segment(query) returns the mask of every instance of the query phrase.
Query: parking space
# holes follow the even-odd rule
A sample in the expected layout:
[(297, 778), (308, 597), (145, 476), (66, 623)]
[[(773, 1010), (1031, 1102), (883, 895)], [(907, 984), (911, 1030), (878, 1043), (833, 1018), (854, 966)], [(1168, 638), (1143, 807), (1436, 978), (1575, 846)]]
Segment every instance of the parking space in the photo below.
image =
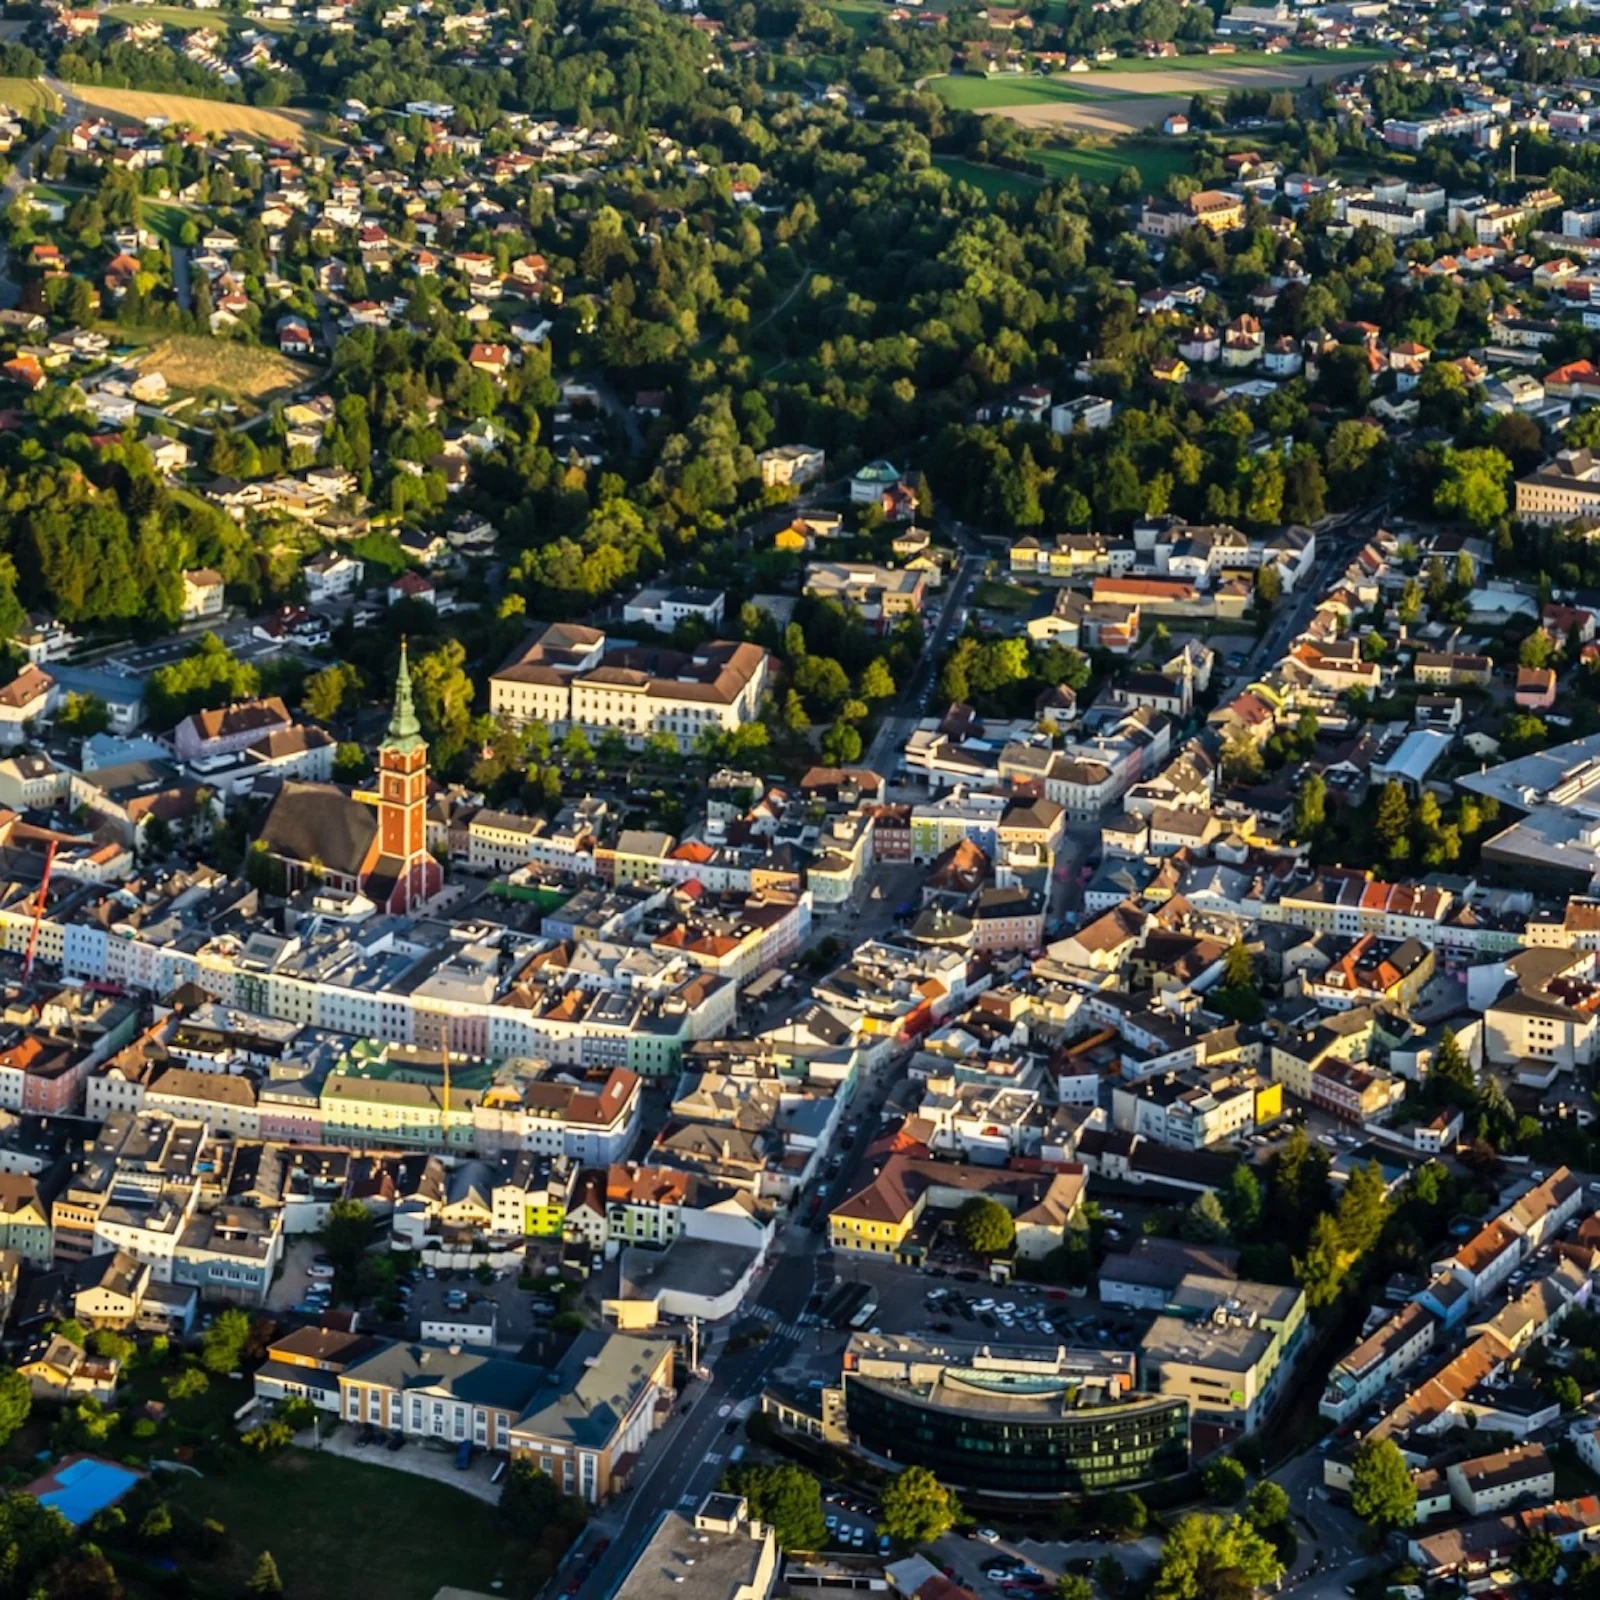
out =
[(283, 1312), (300, 1310), (301, 1314), (315, 1313), (326, 1308), (318, 1303), (330, 1297), (327, 1285), (332, 1270), (318, 1260), (322, 1248), (316, 1239), (306, 1236), (294, 1240), (286, 1249), (281, 1272), (269, 1288), (267, 1300), (268, 1309)]
[(296, 1437), (297, 1444), (349, 1459), (362, 1460), (446, 1484), (491, 1504), (498, 1504), (502, 1488), (494, 1477), (504, 1458), (475, 1448), (465, 1469), (461, 1469), (459, 1448), (410, 1438), (396, 1445), (400, 1437), (375, 1428), (323, 1424)]
[(472, 1273), (437, 1273), (430, 1278), (425, 1268), (411, 1285), (409, 1295), (404, 1297), (408, 1326), (416, 1332), (424, 1319), (445, 1318), (462, 1311), (474, 1311), (492, 1302), (496, 1312), (494, 1341), (498, 1349), (519, 1350), (531, 1339), (546, 1332), (555, 1304), (549, 1294), (519, 1289), (516, 1273), (510, 1271), (485, 1285)]
[(878, 1507), (860, 1495), (842, 1491), (831, 1491), (824, 1494), (824, 1514), (829, 1533), (829, 1548), (840, 1552), (875, 1553), (880, 1552), (880, 1535), (877, 1527)]

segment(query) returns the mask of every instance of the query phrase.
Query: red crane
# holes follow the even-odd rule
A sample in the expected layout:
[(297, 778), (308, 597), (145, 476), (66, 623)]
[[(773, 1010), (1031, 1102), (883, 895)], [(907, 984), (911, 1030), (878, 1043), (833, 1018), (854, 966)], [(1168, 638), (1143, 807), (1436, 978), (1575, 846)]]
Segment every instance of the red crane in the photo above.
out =
[(31, 976), (43, 914), (45, 909), (47, 893), (58, 843), (58, 839), (52, 838), (48, 845), (40, 886), (37, 892), (24, 965), (24, 977)]

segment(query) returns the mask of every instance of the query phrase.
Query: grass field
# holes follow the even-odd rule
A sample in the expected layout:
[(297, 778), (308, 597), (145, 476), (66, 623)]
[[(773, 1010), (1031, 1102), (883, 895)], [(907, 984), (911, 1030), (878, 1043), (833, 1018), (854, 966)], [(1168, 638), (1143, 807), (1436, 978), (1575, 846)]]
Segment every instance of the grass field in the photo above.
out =
[(1006, 109), (1037, 103), (1089, 103), (1101, 98), (1086, 81), (1058, 76), (1047, 77), (1004, 75), (991, 78), (972, 75), (951, 75), (933, 80), (931, 86), (951, 108), (966, 110)]
[(858, 36), (872, 31), (887, 13), (888, 8), (874, 0), (827, 0), (827, 8), (847, 27)]
[(251, 137), (304, 143), (316, 119), (314, 113), (293, 109), (270, 109), (194, 97), (88, 85), (74, 85), (73, 94), (87, 106), (119, 116), (140, 120), (162, 116), (174, 124), (185, 124), (202, 133), (239, 134)]
[(218, 32), (229, 32), (241, 25), (241, 18), (222, 11), (203, 11), (179, 5), (129, 5), (112, 5), (106, 8), (107, 15), (123, 23), (145, 21), (157, 23), (166, 28), (191, 31), (209, 28)]
[(972, 185), (992, 200), (1003, 194), (1027, 195), (1042, 187), (1040, 180), (1029, 175), (978, 163), (959, 157), (937, 155), (933, 157), (934, 165), (954, 179)]
[(257, 408), (304, 384), (316, 375), (316, 369), (291, 360), (271, 349), (194, 335), (170, 335), (154, 345), (141, 365), (144, 370), (159, 370), (174, 389), (244, 401)]
[[(1170, 175), (1188, 171), (1191, 151), (1182, 144), (1161, 144), (1137, 139), (1074, 147), (1046, 146), (1031, 153), (1045, 168), (1050, 182), (1076, 177), (1082, 185), (1113, 183), (1127, 166), (1137, 167), (1146, 190), (1160, 190)], [(1022, 196), (1039, 189), (1041, 180), (1030, 175), (976, 163), (960, 157), (935, 155), (934, 164), (954, 178), (971, 184), (993, 199), (1004, 193)]]
[(488, 1593), (492, 1585), (509, 1600), (524, 1600), (531, 1588), (524, 1549), (508, 1537), (496, 1509), (446, 1484), (375, 1465), (292, 1449), (266, 1461), (243, 1461), (224, 1474), (184, 1481), (175, 1496), (194, 1513), (221, 1521), (228, 1533), (225, 1548), (212, 1563), (185, 1556), (185, 1566), (238, 1593), (262, 1549), (272, 1551), (287, 1594), (297, 1600), (346, 1600), (350, 1595), (382, 1596), (384, 1600), (429, 1600), (444, 1585)]
[(16, 77), (0, 77), (0, 104), (16, 111), (24, 113), (42, 107), (53, 113), (59, 109), (59, 99), (41, 80)]
[(1116, 180), (1127, 166), (1137, 167), (1146, 190), (1160, 190), (1170, 175), (1189, 171), (1191, 152), (1184, 145), (1157, 145), (1150, 142), (1134, 141), (1074, 147), (1047, 147), (1035, 153), (1053, 180), (1076, 176), (1081, 184), (1108, 184)]
[(1112, 74), (1132, 74), (1188, 68), (1229, 69), (1314, 67), (1326, 70), (1332, 65), (1340, 70), (1353, 69), (1365, 62), (1386, 58), (1391, 53), (1375, 48), (1354, 48), (1342, 51), (1300, 50), (1292, 49), (1279, 53), (1269, 53), (1258, 50), (1239, 50), (1230, 54), (1181, 56), (1177, 58), (1123, 58), (1096, 67), (1094, 71)]
[(1223, 93), (1235, 89), (1298, 89), (1309, 79), (1321, 81), (1357, 70), (1372, 52), (1288, 52), (1274, 57), (1251, 51), (1232, 56), (1196, 56), (1163, 61), (1127, 60), (1101, 70), (1071, 75), (1033, 76), (956, 74), (933, 80), (931, 87), (953, 108), (1002, 114), (1028, 126), (1059, 128), (1110, 140), (1156, 128), (1170, 112), (1186, 110), (1194, 95)]

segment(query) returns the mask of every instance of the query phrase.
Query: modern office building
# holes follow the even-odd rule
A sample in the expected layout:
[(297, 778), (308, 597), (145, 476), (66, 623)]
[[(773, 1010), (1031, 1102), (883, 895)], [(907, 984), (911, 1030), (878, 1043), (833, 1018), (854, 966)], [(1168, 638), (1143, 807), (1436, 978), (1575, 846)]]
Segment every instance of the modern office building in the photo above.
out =
[(1134, 1390), (1134, 1358), (1121, 1352), (927, 1344), (906, 1336), (860, 1335), (853, 1338), (842, 1360), (843, 1417), (852, 1445), (897, 1466), (922, 1465), (959, 1492), (990, 1497), (1038, 1498), (1104, 1492), (1174, 1475), (1188, 1467), (1188, 1405), (1185, 1399), (1148, 1396)]

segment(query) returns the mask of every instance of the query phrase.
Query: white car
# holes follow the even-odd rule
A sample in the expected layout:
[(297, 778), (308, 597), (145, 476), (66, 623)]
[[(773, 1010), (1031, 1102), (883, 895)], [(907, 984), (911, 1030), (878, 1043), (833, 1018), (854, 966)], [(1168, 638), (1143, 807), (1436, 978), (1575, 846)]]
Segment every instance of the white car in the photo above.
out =
[(327, 1265), (313, 1265), (307, 1269), (307, 1277), (313, 1280), (332, 1280), (335, 1276), (335, 1269)]
[(992, 1545), (999, 1545), (1000, 1537), (997, 1531), (991, 1528), (984, 1527), (977, 1530), (976, 1537), (982, 1542)]

